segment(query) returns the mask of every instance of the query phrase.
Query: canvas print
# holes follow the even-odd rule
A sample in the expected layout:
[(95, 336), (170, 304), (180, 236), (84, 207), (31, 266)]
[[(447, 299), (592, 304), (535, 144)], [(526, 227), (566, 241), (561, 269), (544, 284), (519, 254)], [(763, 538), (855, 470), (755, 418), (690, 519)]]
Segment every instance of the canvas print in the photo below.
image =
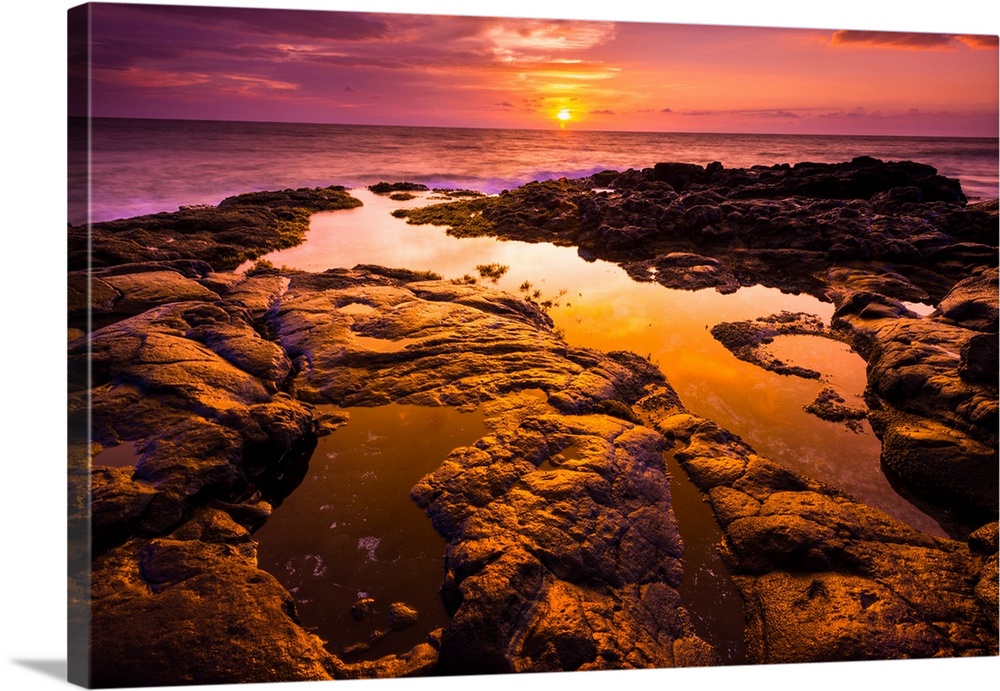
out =
[(222, 7), (93, 3), (69, 11), (68, 421), (70, 681), (88, 687), (122, 687), (994, 656), (998, 655), (998, 36)]

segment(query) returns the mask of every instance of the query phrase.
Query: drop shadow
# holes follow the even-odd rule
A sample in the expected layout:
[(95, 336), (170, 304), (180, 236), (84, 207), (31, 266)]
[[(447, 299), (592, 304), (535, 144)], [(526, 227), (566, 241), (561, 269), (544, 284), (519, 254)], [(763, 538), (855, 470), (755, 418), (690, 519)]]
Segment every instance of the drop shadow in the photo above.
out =
[(68, 661), (64, 659), (13, 659), (12, 662), (16, 664), (44, 675), (62, 681), (67, 681), (68, 667)]

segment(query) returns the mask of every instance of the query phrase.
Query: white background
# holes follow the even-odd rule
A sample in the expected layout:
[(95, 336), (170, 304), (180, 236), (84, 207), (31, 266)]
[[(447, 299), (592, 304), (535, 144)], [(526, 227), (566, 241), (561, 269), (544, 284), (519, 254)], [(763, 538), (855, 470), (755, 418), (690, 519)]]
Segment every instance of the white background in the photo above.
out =
[[(5, 690), (65, 688), (65, 298), (65, 15), (72, 2), (28, 0), (5, 4), (2, 21), (3, 80), (0, 84), (3, 129), (0, 229), (3, 290), (0, 294), (1, 385), (5, 395), (2, 415), (0, 548), (3, 646), (0, 656), (0, 679)], [(814, 3), (772, 0), (745, 2), (709, 0), (678, 4), (660, 0), (618, 0), (612, 2), (541, 0), (427, 0), (418, 7), (395, 0), (292, 0), (191, 2), (187, 4), (516, 16), (717, 24), (998, 34), (998, 2), (967, 0), (940, 2), (838, 0), (817, 8)], [(804, 686), (822, 690), (842, 687), (935, 689), (995, 684), (1000, 675), (1000, 657), (963, 660), (857, 663), (599, 673), (329, 683), (362, 691), (456, 689), (471, 683), (486, 690), (515, 686), (538, 690), (554, 685), (697, 689), (732, 684), (744, 689)], [(299, 689), (312, 687), (292, 684), (214, 687), (220, 689)]]

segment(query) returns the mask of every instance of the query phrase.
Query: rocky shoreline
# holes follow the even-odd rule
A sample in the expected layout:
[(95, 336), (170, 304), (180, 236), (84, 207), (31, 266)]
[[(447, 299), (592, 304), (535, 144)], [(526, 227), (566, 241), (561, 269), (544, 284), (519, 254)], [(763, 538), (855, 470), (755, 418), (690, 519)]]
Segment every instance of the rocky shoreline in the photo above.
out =
[[(725, 536), (723, 556), (745, 601), (750, 663), (997, 654), (997, 205), (966, 205), (959, 186), (925, 166), (858, 159), (850, 163), (738, 170), (671, 164), (578, 180), (533, 183), (498, 197), (475, 197), (407, 213), (413, 220), (449, 223), (457, 233), (567, 244), (622, 264), (633, 277), (673, 287), (732, 289), (756, 283), (814, 294), (836, 305), (833, 324), (807, 327), (851, 344), (869, 363), (868, 418), (883, 442), (882, 465), (905, 487), (942, 511), (961, 512), (976, 529), (966, 540), (932, 538), (827, 486), (761, 458), (737, 436), (687, 411), (657, 367), (629, 352), (604, 353), (567, 344), (538, 304), (500, 291), (400, 268), (365, 266), (309, 274), (266, 267), (234, 274), (238, 263), (301, 239), (302, 224), (311, 212), (357, 205), (342, 187), (248, 194), (210, 206), (95, 225), (90, 256), (84, 227), (70, 228), (69, 322), (70, 530), (91, 542), (71, 541), (71, 630), (90, 631), (91, 680), (96, 686), (247, 682), (719, 664), (713, 647), (696, 634), (677, 590), (685, 569), (663, 453), (670, 449), (710, 502)], [(300, 626), (291, 594), (257, 563), (253, 535), (288, 490), (280, 480), (307, 465), (312, 438), (329, 431), (316, 405), (379, 405), (391, 402), (486, 408), (491, 434), (453, 452), (411, 492), (447, 543), (441, 593), (451, 621), (407, 654), (347, 663)], [(765, 366), (760, 329), (724, 328), (723, 342)], [(90, 466), (99, 451), (136, 442), (135, 467)], [(936, 314), (921, 319), (900, 301), (936, 303)]]

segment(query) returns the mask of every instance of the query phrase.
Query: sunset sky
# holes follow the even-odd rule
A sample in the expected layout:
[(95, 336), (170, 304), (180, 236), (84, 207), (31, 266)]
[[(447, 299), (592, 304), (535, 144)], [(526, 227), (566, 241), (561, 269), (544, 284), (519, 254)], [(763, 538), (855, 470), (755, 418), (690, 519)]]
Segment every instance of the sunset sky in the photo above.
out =
[(577, 21), (167, 6), (97, 5), (93, 9), (93, 114), (99, 116), (372, 124), (656, 131), (751, 132), (998, 136), (998, 53), (996, 36), (651, 24), (633, 22)]

